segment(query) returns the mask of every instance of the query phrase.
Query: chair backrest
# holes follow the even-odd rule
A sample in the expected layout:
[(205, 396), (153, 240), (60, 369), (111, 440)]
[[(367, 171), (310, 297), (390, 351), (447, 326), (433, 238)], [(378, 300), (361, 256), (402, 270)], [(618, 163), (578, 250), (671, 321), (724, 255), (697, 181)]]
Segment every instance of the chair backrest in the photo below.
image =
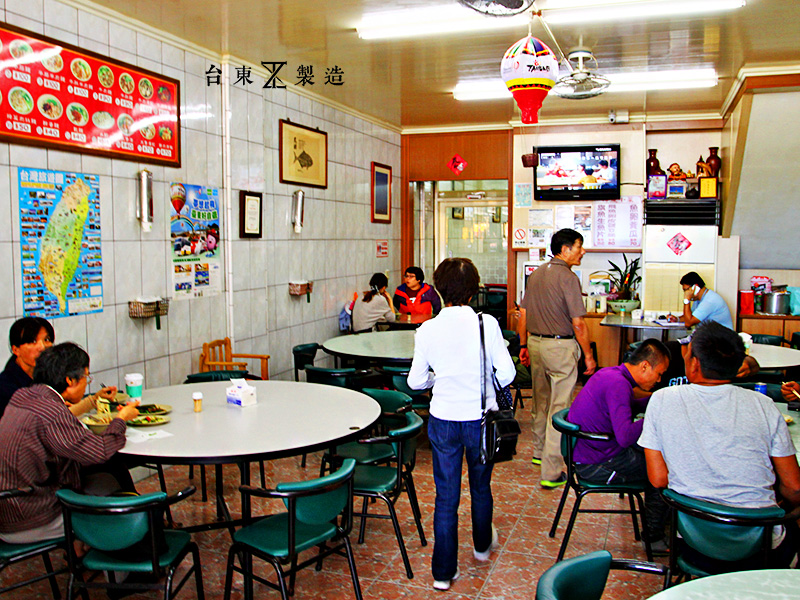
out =
[(368, 395), (378, 402), (381, 407), (382, 413), (396, 413), (402, 409), (411, 406), (412, 399), (407, 394), (394, 390), (388, 390), (372, 388), (364, 388), (362, 392)]
[(752, 342), (754, 343), (777, 346), (780, 346), (784, 343), (790, 343), (782, 337), (778, 335), (762, 334), (752, 334)]
[[(100, 551), (115, 551), (125, 549), (141, 541), (151, 529), (150, 512), (157, 510), (156, 505), (162, 505), (168, 496), (163, 492), (157, 492), (140, 496), (111, 497), (88, 496), (69, 490), (59, 490), (56, 494), (62, 505), (67, 509), (72, 531), (77, 539)], [(132, 509), (132, 511), (121, 514), (115, 513), (115, 509)]]
[(612, 562), (612, 556), (608, 551), (602, 550), (558, 562), (547, 570), (539, 579), (536, 590), (535, 600), (601, 600)]
[(562, 434), (561, 441), (561, 452), (566, 461), (569, 467), (571, 463), (572, 452), (577, 441), (576, 435), (580, 430), (580, 426), (566, 420), (570, 409), (563, 409), (554, 414), (552, 421), (553, 427)]
[(778, 507), (755, 508), (751, 509), (728, 506), (689, 497), (678, 493), (670, 489), (664, 489), (662, 494), (666, 503), (677, 510), (677, 527), (685, 543), (698, 552), (713, 559), (725, 561), (739, 561), (755, 555), (771, 542), (772, 526), (765, 526), (764, 521), (779, 519), (785, 515), (785, 511)]
[(209, 362), (231, 362), (232, 358), (232, 348), (230, 338), (227, 337), (221, 340), (214, 340), (210, 342), (204, 343), (200, 357), (199, 370), (203, 372), (214, 370), (218, 370), (222, 367), (206, 364)]
[(505, 340), (508, 341), (508, 348), (509, 354), (513, 357), (518, 357), (521, 349), (521, 344), (519, 334), (515, 331), (507, 329), (503, 329), (502, 334)]
[(296, 345), (292, 348), (294, 367), (295, 381), (299, 381), (299, 371), (304, 370), (309, 365), (313, 365), (317, 351), (322, 347), (318, 344), (314, 343)]
[[(352, 479), (356, 463), (354, 459), (345, 459), (341, 467), (336, 471), (326, 476), (301, 482), (281, 483), (276, 486), (276, 492), (300, 492), (304, 494), (294, 499), (294, 512), (296, 520), (308, 524), (321, 524), (330, 522), (343, 512), (349, 501), (352, 505), (352, 490), (348, 483)], [(291, 501), (285, 498), (284, 502), (291, 511)]]
[(307, 365), (305, 369), (307, 382), (342, 387), (348, 387), (349, 381), (356, 373), (356, 369), (352, 368), (346, 368), (332, 369)]
[(406, 422), (404, 426), (399, 428), (390, 430), (387, 435), (393, 439), (392, 446), (402, 465), (411, 465), (414, 463), (417, 444), (417, 438), (423, 426), (423, 420), (418, 414), (412, 411), (405, 414)]
[(217, 370), (213, 371), (208, 371), (199, 373), (189, 374), (183, 384), (189, 384), (210, 382), (225, 381), (236, 378), (245, 378), (248, 376), (248, 372), (244, 370)]

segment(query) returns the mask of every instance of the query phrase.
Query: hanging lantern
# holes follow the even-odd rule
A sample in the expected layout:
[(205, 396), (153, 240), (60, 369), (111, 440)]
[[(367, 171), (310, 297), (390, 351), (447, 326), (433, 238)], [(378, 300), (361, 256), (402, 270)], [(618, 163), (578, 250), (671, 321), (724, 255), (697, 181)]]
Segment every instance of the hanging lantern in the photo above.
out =
[(514, 44), (506, 51), (501, 63), (501, 74), (509, 90), (512, 94), (522, 113), (522, 122), (528, 124), (538, 123), (538, 112), (544, 99), (558, 79), (558, 61), (551, 49), (540, 40), (531, 36), (527, 36)]

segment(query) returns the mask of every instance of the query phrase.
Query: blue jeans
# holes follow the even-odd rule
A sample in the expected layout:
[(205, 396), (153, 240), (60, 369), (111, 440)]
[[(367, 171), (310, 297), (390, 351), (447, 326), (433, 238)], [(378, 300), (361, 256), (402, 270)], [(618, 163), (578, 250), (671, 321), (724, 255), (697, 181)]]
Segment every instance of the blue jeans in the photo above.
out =
[(491, 483), (492, 464), (484, 465), (480, 464), (480, 420), (470, 421), (448, 421), (429, 416), (428, 433), (432, 448), (433, 472), (436, 489), (434, 520), (434, 534), (435, 538), (432, 562), (432, 572), (434, 579), (440, 581), (452, 579), (457, 569), (458, 529), (458, 512), (461, 490), (462, 459), (466, 452), (471, 501), (471, 516), (474, 548), (481, 552), (488, 550), (492, 540), (491, 530), (493, 506)]

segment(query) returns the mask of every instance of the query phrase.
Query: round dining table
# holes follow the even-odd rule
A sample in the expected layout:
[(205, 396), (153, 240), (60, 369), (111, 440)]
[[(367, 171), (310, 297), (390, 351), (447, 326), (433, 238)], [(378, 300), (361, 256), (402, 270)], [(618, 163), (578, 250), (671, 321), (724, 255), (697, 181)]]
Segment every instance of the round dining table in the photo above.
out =
[[(126, 446), (118, 452), (132, 463), (145, 464), (215, 465), (236, 464), (240, 468), (242, 485), (250, 485), (250, 462), (298, 455), (328, 448), (353, 439), (376, 422), (380, 415), (380, 406), (375, 400), (360, 392), (338, 387), (286, 381), (248, 381), (256, 390), (257, 404), (242, 407), (227, 402), (226, 391), (230, 381), (170, 386), (144, 390), (142, 404), (170, 405), (169, 423), (151, 427), (128, 427)], [(221, 479), (217, 476), (217, 497), (218, 517), (224, 522), (232, 522), (222, 492)], [(193, 412), (193, 392), (203, 392), (202, 412)], [(242, 513), (244, 520), (250, 517), (249, 497), (243, 497)]]
[(749, 349), (749, 355), (757, 360), (761, 369), (780, 369), (792, 367), (800, 365), (800, 351), (792, 348), (762, 344), (752, 343)]
[(373, 362), (405, 363), (410, 364), (414, 354), (414, 342), (415, 330), (396, 330), (381, 332), (370, 332), (334, 337), (323, 342), (322, 346), (325, 351), (338, 359), (344, 358), (365, 360)]
[(800, 571), (792, 569), (770, 569), (766, 570), (750, 570), (704, 577), (685, 582), (662, 591), (650, 597), (650, 600), (792, 600), (798, 598), (800, 587)]

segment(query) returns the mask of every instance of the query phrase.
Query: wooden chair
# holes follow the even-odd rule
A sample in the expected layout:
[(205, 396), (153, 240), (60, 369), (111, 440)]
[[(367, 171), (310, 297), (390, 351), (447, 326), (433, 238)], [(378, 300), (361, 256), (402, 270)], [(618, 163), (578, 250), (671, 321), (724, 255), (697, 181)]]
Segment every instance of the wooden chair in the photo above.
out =
[(243, 361), (236, 361), (232, 359), (256, 359), (260, 360), (261, 366), (261, 379), (265, 380), (269, 379), (268, 361), (270, 357), (269, 355), (256, 354), (247, 354), (233, 353), (230, 338), (227, 337), (222, 340), (215, 340), (203, 344), (203, 348), (200, 356), (199, 367), (200, 372), (206, 372), (218, 370), (247, 370), (247, 363)]

